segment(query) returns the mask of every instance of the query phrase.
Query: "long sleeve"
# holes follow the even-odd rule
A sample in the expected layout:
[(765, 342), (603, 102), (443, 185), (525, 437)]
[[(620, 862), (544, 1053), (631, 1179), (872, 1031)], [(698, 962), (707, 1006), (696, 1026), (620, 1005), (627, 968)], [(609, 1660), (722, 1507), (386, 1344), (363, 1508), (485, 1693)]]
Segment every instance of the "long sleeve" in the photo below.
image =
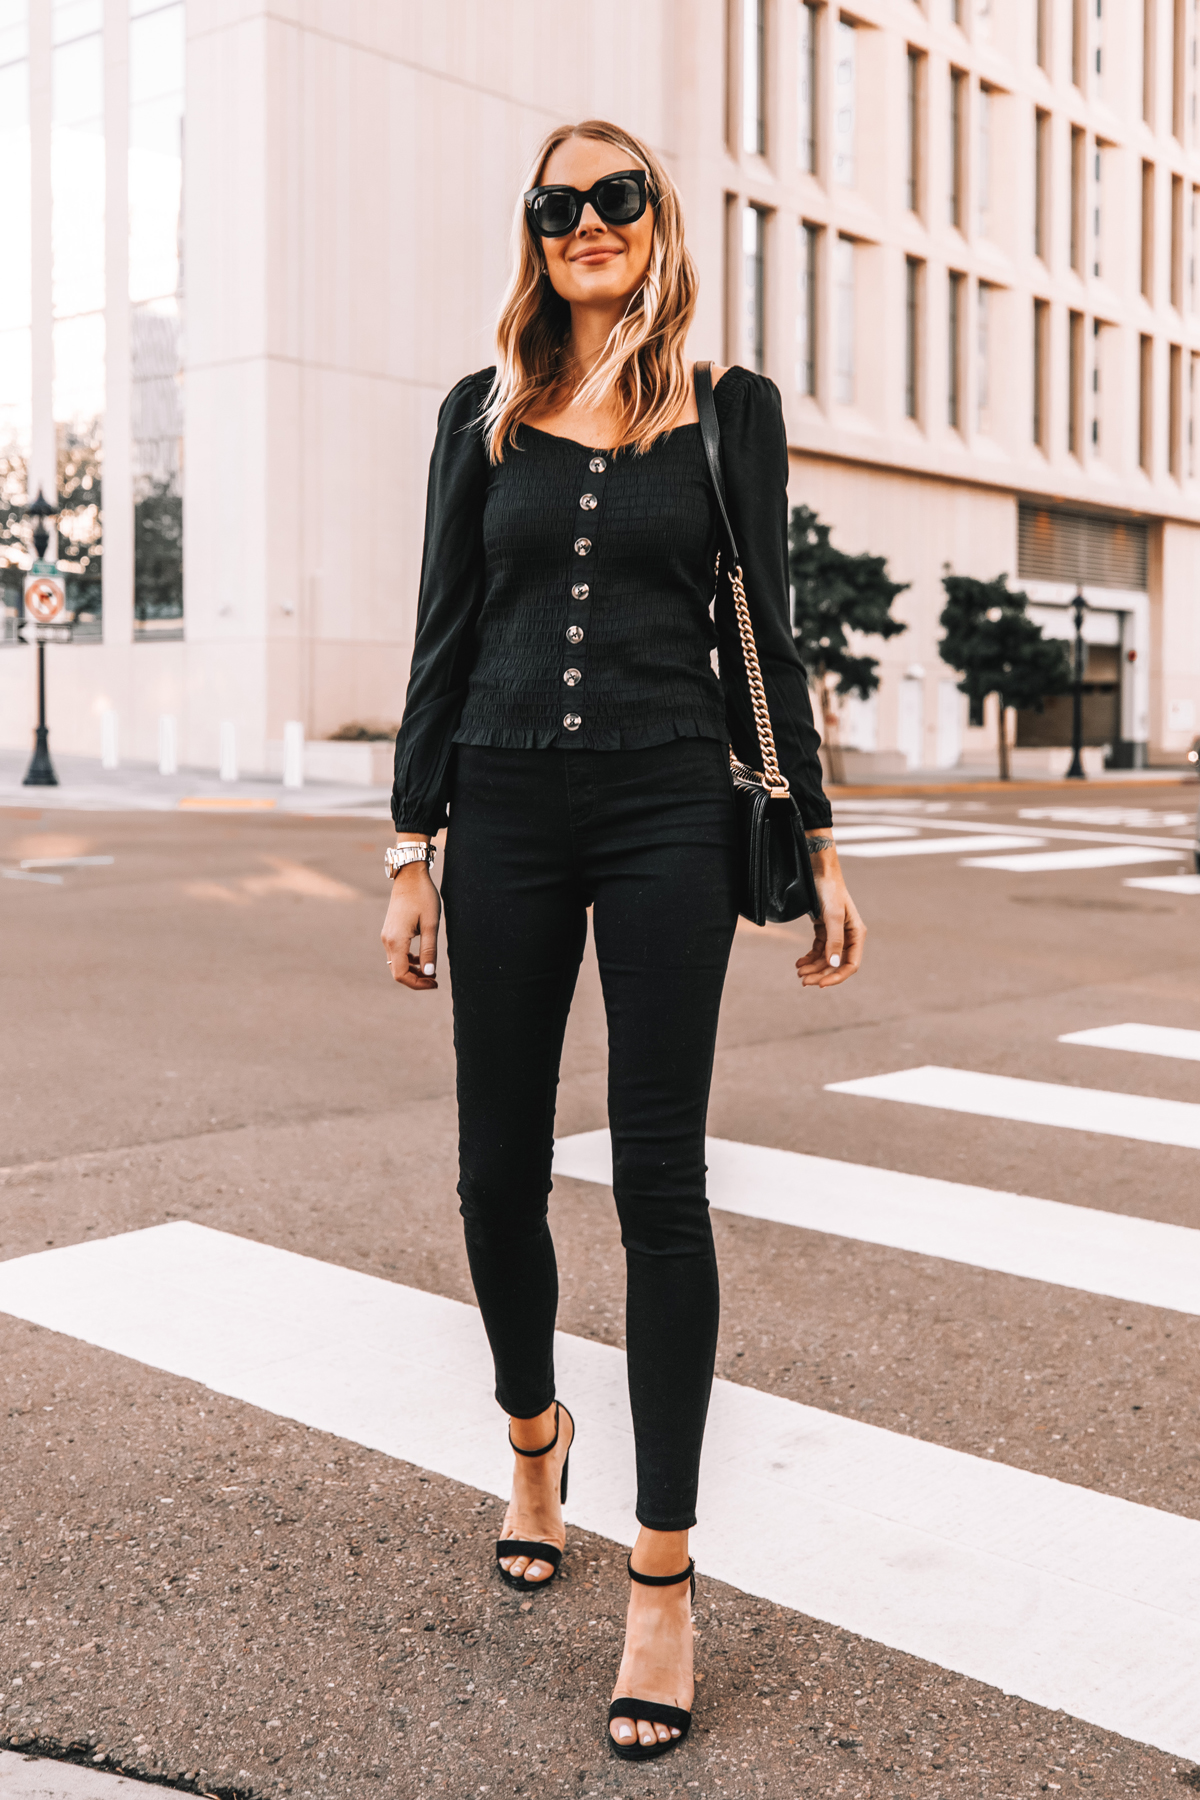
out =
[[(744, 581), (779, 763), (808, 830), (828, 828), (833, 817), (824, 790), (808, 683), (791, 631), (788, 547), (787, 445), (779, 391), (768, 379), (735, 366), (719, 380), (714, 394), (721, 431), (723, 471), (730, 519), (741, 556)], [(730, 585), (723, 568), (717, 592), (715, 619), (727, 721), (735, 754), (752, 767), (761, 769), (761, 759)]]
[(392, 814), (397, 830), (433, 834), (446, 822), (451, 744), (464, 704), (473, 651), (474, 630), (484, 593), (483, 509), (489, 469), (482, 437), (475, 423), (491, 371), (462, 379), (442, 403), (430, 466), (416, 633), (404, 714), (396, 742)]

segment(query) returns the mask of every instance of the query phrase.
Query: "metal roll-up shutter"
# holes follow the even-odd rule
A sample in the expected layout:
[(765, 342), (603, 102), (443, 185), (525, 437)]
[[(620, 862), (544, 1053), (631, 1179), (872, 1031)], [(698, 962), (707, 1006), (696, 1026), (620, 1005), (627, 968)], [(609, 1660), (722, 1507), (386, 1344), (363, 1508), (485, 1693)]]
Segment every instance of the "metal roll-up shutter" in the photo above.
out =
[(1142, 521), (1021, 502), (1019, 509), (1018, 578), (1082, 584), (1139, 592), (1147, 590), (1148, 526)]

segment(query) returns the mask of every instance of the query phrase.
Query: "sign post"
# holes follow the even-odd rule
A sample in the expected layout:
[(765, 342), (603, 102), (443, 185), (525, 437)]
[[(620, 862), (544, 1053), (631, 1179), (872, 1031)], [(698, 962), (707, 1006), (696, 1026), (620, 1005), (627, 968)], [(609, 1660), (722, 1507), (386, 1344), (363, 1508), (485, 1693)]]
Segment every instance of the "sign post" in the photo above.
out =
[(71, 632), (66, 607), (65, 579), (58, 573), (56, 564), (44, 561), (49, 542), (44, 520), (55, 515), (57, 508), (49, 504), (40, 490), (37, 499), (27, 510), (35, 520), (34, 541), (36, 559), (24, 582), (25, 620), (20, 630), (21, 638), (37, 643), (38, 718), (33, 756), (23, 781), (26, 786), (56, 786), (58, 782), (49, 754), (45, 694), (45, 645), (47, 641), (70, 641)]

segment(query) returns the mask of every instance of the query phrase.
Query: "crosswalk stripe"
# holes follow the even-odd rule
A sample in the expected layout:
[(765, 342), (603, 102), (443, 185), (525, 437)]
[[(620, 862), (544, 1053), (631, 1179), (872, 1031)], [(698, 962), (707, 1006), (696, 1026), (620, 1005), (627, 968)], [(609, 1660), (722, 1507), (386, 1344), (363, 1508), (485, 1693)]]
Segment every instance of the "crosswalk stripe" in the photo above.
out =
[(828, 1085), (828, 1091), (894, 1101), (1019, 1122), (1087, 1131), (1184, 1148), (1200, 1148), (1200, 1104), (1087, 1088), (1081, 1088), (944, 1067), (925, 1066)]
[[(926, 1255), (1133, 1302), (1200, 1314), (1200, 1230), (1027, 1196), (771, 1148), (709, 1138), (706, 1142), (707, 1190), (711, 1204), (722, 1211)], [(554, 1174), (612, 1185), (611, 1134), (605, 1129), (566, 1137), (555, 1145)]]
[[(1200, 1523), (718, 1380), (709, 1417), (695, 1554), (706, 1575), (1176, 1755), (1200, 1756), (1200, 1716), (1194, 1702), (1194, 1672), (1200, 1659)], [(96, 1242), (45, 1251), (0, 1264), (0, 1310), (492, 1493), (507, 1493), (510, 1471), (479, 1314), (470, 1306), (187, 1222), (175, 1222)], [(627, 1544), (635, 1488), (624, 1357), (608, 1346), (559, 1333), (556, 1348), (560, 1387), (580, 1422), (568, 1519), (577, 1526)]]
[(1027, 834), (1018, 836), (973, 834), (969, 836), (938, 838), (924, 838), (903, 842), (849, 843), (841, 854), (848, 856), (883, 858), (887, 857), (936, 854), (945, 855), (1007, 849), (1030, 848), (1042, 842), (1041, 838)]
[(1153, 849), (1134, 846), (1099, 846), (1087, 849), (973, 857), (966, 860), (965, 866), (1015, 872), (1041, 872), (1092, 869), (1178, 859), (1185, 853), (1180, 850)]
[(874, 840), (915, 838), (919, 835), (916, 827), (912, 826), (885, 824), (861, 824), (857, 823), (839, 824), (835, 827), (838, 844)]
[(1172, 876), (1128, 879), (1122, 884), (1129, 887), (1154, 891), (1192, 895), (1200, 895), (1200, 874), (1189, 874)]
[(1060, 1035), (1058, 1042), (1113, 1049), (1185, 1060), (1200, 1061), (1200, 1031), (1196, 1030), (1143, 1024), (1130, 1022)]

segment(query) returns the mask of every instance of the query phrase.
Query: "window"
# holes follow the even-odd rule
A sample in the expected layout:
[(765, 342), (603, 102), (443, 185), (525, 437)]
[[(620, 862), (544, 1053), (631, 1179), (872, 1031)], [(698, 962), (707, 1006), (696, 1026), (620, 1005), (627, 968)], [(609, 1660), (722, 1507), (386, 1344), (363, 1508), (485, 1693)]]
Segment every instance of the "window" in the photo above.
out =
[(853, 240), (839, 235), (836, 243), (834, 276), (836, 328), (835, 399), (841, 405), (853, 405), (855, 398), (856, 370), (856, 343), (855, 246)]
[(950, 177), (948, 201), (949, 221), (952, 226), (963, 229), (964, 154), (963, 135), (965, 128), (967, 77), (964, 71), (952, 68), (950, 76), (950, 147), (949, 170)]
[(1168, 437), (1168, 472), (1177, 480), (1181, 479), (1182, 463), (1182, 346), (1171, 344), (1169, 352)]
[(1072, 0), (1072, 82), (1081, 89), (1085, 86), (1087, 59), (1087, 13), (1089, 0)]
[(1187, 432), (1188, 454), (1188, 477), (1194, 480), (1197, 475), (1197, 457), (1195, 424), (1197, 399), (1197, 363), (1200, 358), (1196, 352), (1192, 352), (1189, 357), (1188, 380), (1188, 417)]
[(850, 21), (838, 20), (836, 42), (834, 118), (834, 179), (839, 185), (854, 186), (856, 179), (855, 147), (856, 133), (856, 67), (857, 37), (856, 28)]
[(1173, 174), (1171, 198), (1171, 301), (1173, 306), (1182, 312), (1183, 306), (1183, 245), (1184, 223), (1184, 183), (1182, 177)]
[(986, 435), (990, 430), (991, 356), (991, 335), (994, 288), (989, 284), (981, 282), (977, 286), (976, 310), (976, 425), (979, 432)]
[(921, 53), (910, 48), (907, 57), (906, 132), (906, 202), (909, 212), (920, 213), (920, 108), (923, 58)]
[(1139, 353), (1139, 407), (1138, 428), (1139, 464), (1143, 471), (1150, 475), (1152, 469), (1153, 393), (1153, 338), (1144, 334), (1140, 336)]
[(1032, 436), (1034, 444), (1045, 452), (1047, 448), (1047, 425), (1046, 388), (1049, 353), (1048, 333), (1049, 329), (1049, 302), (1036, 298), (1033, 304), (1033, 347)]
[(910, 257), (906, 259), (905, 322), (905, 417), (916, 421), (919, 416), (918, 393), (918, 379), (921, 267), (919, 260)]
[(1095, 193), (1092, 209), (1092, 274), (1097, 278), (1101, 277), (1102, 269), (1103, 216), (1102, 198), (1103, 151), (1098, 143), (1093, 151), (1093, 162)]
[(797, 101), (798, 123), (798, 166), (802, 172), (815, 173), (817, 168), (816, 130), (817, 116), (817, 21), (815, 5), (809, 0), (801, 0), (798, 16), (798, 80)]
[(1102, 397), (1101, 364), (1101, 354), (1103, 346), (1101, 321), (1093, 318), (1092, 325), (1093, 357), (1091, 381), (1093, 404), (1091, 427), (1091, 441), (1094, 450), (1098, 455), (1101, 441), (1101, 420), (1100, 413)]
[(1142, 81), (1142, 107), (1143, 119), (1152, 125), (1154, 120), (1154, 109), (1156, 44), (1156, 14), (1157, 0), (1143, 0), (1143, 58)]
[(1197, 230), (1197, 189), (1194, 185), (1191, 190), (1190, 201), (1188, 273), (1188, 310), (1194, 313), (1196, 308), (1196, 252)]
[(976, 182), (980, 232), (985, 237), (990, 234), (991, 210), (992, 119), (993, 97), (991, 88), (981, 85), (978, 96), (978, 164)]
[(765, 281), (764, 260), (765, 238), (765, 213), (754, 205), (743, 206), (742, 217), (743, 305), (742, 312), (743, 337), (747, 366), (759, 373), (763, 373), (765, 352)]
[(961, 426), (960, 376), (962, 356), (963, 298), (965, 290), (965, 276), (958, 272), (950, 272), (948, 282), (948, 356), (947, 379), (947, 421), (950, 426), (957, 429)]
[(1044, 261), (1048, 262), (1048, 219), (1050, 164), (1050, 139), (1051, 121), (1049, 112), (1039, 109), (1035, 112), (1034, 205), (1034, 253)]
[(1050, 20), (1051, 0), (1037, 0), (1036, 13), (1036, 57), (1038, 65), (1045, 72), (1049, 72), (1050, 30)]
[(765, 83), (765, 0), (742, 0), (743, 39), (742, 44), (742, 148), (752, 154), (764, 154), (766, 146), (764, 97)]
[(1153, 163), (1143, 160), (1141, 186), (1141, 260), (1140, 291), (1147, 300), (1153, 302), (1154, 224), (1155, 171)]
[(1086, 194), (1086, 134), (1081, 127), (1071, 127), (1071, 216), (1070, 253), (1072, 269), (1082, 275), (1084, 267), (1084, 249)]
[[(5, 171), (4, 257), (0, 260), (0, 494), (9, 505), (26, 493), (33, 427), (31, 283), (32, 234), (31, 139), (29, 116), (29, 56), (27, 7), (20, 4), (6, 8), (0, 28), (0, 165)], [(11, 642), (23, 619), (21, 554), (16, 541), (15, 518), (11, 515), (0, 524), (0, 641)]]
[(1080, 312), (1070, 311), (1068, 327), (1068, 451), (1082, 460), (1085, 432), (1084, 413), (1085, 372), (1084, 363), (1086, 341), (1084, 316)]
[(1103, 37), (1104, 33), (1104, 0), (1092, 0), (1093, 15), (1092, 19), (1090, 52), (1091, 68), (1095, 78), (1095, 92), (1100, 93), (1104, 67)]
[(817, 278), (818, 228), (801, 220), (798, 230), (798, 272), (796, 302), (796, 383), (798, 392), (803, 395), (816, 396)]
[(1173, 34), (1172, 127), (1174, 137), (1182, 143), (1185, 139), (1185, 127), (1187, 92), (1187, 33), (1186, 0), (1174, 0)]

